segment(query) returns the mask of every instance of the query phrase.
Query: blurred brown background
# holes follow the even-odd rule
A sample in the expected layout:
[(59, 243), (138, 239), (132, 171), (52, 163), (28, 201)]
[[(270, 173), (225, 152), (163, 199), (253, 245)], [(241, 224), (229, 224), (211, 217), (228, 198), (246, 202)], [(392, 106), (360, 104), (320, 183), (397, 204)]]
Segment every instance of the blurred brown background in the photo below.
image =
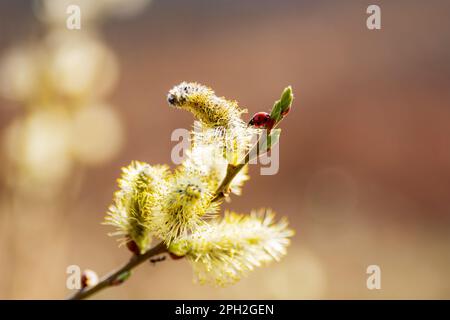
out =
[[(101, 117), (91, 117), (88, 133), (71, 136), (73, 148), (62, 156), (58, 150), (49, 155), (45, 148), (66, 143), (54, 140), (66, 126), (53, 128), (31, 152), (23, 144), (19, 152), (10, 127), (18, 119), (26, 119), (38, 109), (28, 96), (8, 97), (8, 90), (0, 100), (0, 133), (6, 147), (2, 149), (2, 181), (0, 191), (0, 299), (64, 298), (69, 292), (65, 286), (67, 266), (73, 264), (92, 269), (102, 275), (126, 260), (129, 253), (105, 234), (112, 229), (100, 224), (111, 201), (121, 167), (133, 160), (170, 164), (171, 134), (175, 128), (189, 128), (192, 122), (191, 114), (168, 108), (165, 100), (168, 89), (182, 81), (197, 81), (210, 86), (220, 95), (237, 100), (252, 113), (269, 109), (285, 86), (292, 85), (296, 97), (293, 109), (282, 125), (283, 131), (280, 144), (280, 171), (274, 176), (260, 176), (258, 166), (251, 167), (252, 179), (245, 185), (243, 196), (234, 198), (224, 207), (247, 213), (253, 208), (272, 207), (280, 216), (287, 215), (296, 234), (286, 256), (281, 262), (257, 270), (236, 285), (223, 289), (193, 284), (191, 268), (186, 261), (166, 261), (156, 265), (141, 265), (125, 285), (102, 292), (96, 298), (141, 299), (235, 298), (244, 299), (450, 298), (450, 138), (450, 26), (448, 1), (244, 1), (168, 0), (138, 1), (137, 9), (124, 16), (124, 2), (109, 0), (117, 13), (83, 17), (83, 1), (71, 1), (82, 6), (82, 30), (66, 31), (69, 41), (76, 34), (93, 33), (114, 57), (117, 81), (99, 97), (91, 97), (105, 81), (100, 77), (82, 94), (58, 96), (58, 110), (64, 109), (67, 101), (108, 103), (109, 124)], [(56, 28), (65, 29), (65, 12), (58, 11), (63, 20), (42, 18), (42, 8), (33, 1), (0, 1), (0, 56), (17, 45), (39, 44)], [(382, 12), (382, 30), (371, 31), (366, 28), (366, 7), (378, 3)], [(373, 264), (381, 266), (381, 290), (368, 290), (366, 268)], [(22, 169), (21, 154), (38, 155), (46, 167)], [(32, 140), (45, 122), (40, 120), (24, 135)], [(57, 176), (52, 192), (46, 175), (47, 169)], [(53, 169), (62, 163), (59, 156), (69, 164), (55, 174)], [(53, 64), (53, 56), (43, 53), (46, 63)], [(28, 179), (31, 170), (37, 170), (36, 180)], [(102, 138), (92, 148), (88, 148), (97, 135)], [(8, 87), (12, 78), (5, 76), (2, 84)], [(91, 161), (91, 153), (106, 154)], [(24, 69), (18, 65), (13, 74), (21, 74)], [(61, 78), (56, 70), (56, 85)]]

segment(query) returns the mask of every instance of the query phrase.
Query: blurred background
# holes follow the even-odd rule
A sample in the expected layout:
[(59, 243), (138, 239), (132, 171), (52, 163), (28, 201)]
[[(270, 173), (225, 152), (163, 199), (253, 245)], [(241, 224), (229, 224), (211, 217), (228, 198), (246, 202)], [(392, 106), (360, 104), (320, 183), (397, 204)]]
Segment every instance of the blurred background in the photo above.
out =
[[(70, 293), (66, 286), (66, 267), (73, 264), (104, 274), (127, 260), (130, 254), (106, 234), (111, 228), (100, 224), (113, 196), (121, 168), (132, 160), (171, 164), (171, 132), (177, 128), (191, 128), (192, 115), (169, 108), (165, 100), (168, 89), (182, 81), (197, 81), (210, 86), (221, 96), (237, 100), (252, 113), (269, 110), (285, 86), (292, 85), (296, 98), (290, 115), (282, 124), (279, 173), (262, 177), (258, 166), (251, 166), (251, 180), (245, 185), (242, 197), (235, 197), (223, 207), (245, 212), (261, 207), (272, 207), (280, 216), (287, 215), (296, 233), (286, 257), (281, 262), (257, 270), (236, 285), (223, 289), (193, 284), (191, 266), (184, 260), (139, 266), (125, 285), (103, 291), (94, 298), (113, 299), (337, 299), (450, 298), (450, 61), (449, 1), (352, 1), (122, 0), (43, 0), (39, 1), (7, 0), (0, 3), (0, 298), (8, 299), (62, 299)], [(371, 3), (380, 5), (382, 30), (371, 31), (366, 28), (366, 9)], [(81, 9), (81, 30), (66, 30), (67, 4), (78, 4)], [(375, 264), (381, 267), (381, 290), (366, 289), (366, 267)]]

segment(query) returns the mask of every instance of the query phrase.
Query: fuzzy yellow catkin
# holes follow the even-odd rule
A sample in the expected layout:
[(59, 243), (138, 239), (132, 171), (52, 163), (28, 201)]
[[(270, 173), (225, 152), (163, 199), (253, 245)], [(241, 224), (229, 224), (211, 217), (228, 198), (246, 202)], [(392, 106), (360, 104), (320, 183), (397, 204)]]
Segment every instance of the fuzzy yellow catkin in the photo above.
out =
[(256, 133), (254, 128), (248, 126), (241, 118), (242, 114), (248, 110), (239, 108), (237, 102), (228, 100), (222, 97), (217, 97), (212, 89), (197, 83), (183, 82), (170, 90), (167, 98), (169, 105), (191, 112), (197, 120), (194, 125), (193, 136), (193, 144), (198, 145), (213, 144), (221, 148), (223, 155), (230, 164), (236, 165), (243, 160), (249, 148)]
[[(212, 144), (194, 144), (191, 150), (186, 151), (186, 160), (182, 164), (186, 171), (195, 172), (203, 177), (205, 182), (207, 183), (210, 190), (216, 190), (226, 175), (228, 163), (223, 155), (223, 150), (216, 144), (210, 143)], [(248, 166), (244, 166), (230, 183), (230, 192), (240, 196), (244, 182), (249, 180), (248, 171)]]
[(193, 83), (183, 82), (170, 90), (167, 98), (168, 102), (171, 106), (186, 110), (190, 112), (206, 127), (212, 128), (215, 127), (221, 127), (228, 128), (233, 125), (240, 119), (240, 115), (247, 111), (239, 108), (237, 102), (224, 99), (226, 98), (216, 96), (213, 90), (205, 86), (194, 82)]
[(200, 147), (213, 145), (215, 148), (229, 164), (236, 165), (245, 159), (245, 156), (249, 149), (256, 141), (258, 130), (248, 126), (241, 119), (237, 119), (230, 127), (226, 128), (221, 127), (211, 128), (206, 127), (200, 122), (194, 122), (194, 129), (192, 132), (192, 148), (194, 149)]
[(141, 253), (148, 249), (151, 243), (151, 236), (156, 228), (153, 221), (155, 212), (159, 211), (159, 207), (162, 199), (168, 187), (166, 181), (169, 171), (167, 166), (151, 166), (143, 162), (133, 161), (130, 165), (122, 169), (122, 176), (118, 181), (119, 189), (114, 195), (113, 204), (110, 206), (104, 223), (116, 227), (116, 232), (110, 233), (110, 235), (119, 235), (123, 237), (119, 240), (123, 243), (131, 240), (135, 242)]
[(290, 242), (289, 238), (295, 233), (287, 227), (287, 221), (282, 219), (275, 224), (274, 218), (275, 214), (269, 210), (261, 210), (247, 215), (243, 215), (232, 212), (227, 212), (222, 220), (216, 220), (195, 230), (192, 234), (182, 237), (173, 242), (169, 248), (172, 253), (181, 256), (185, 256), (191, 263), (199, 283), (209, 283), (220, 286), (225, 286), (236, 282), (249, 271), (266, 263), (280, 260), (286, 253), (286, 248)]
[(154, 222), (158, 229), (158, 236), (169, 244), (176, 238), (184, 235), (198, 227), (204, 223), (204, 218), (210, 217), (217, 212), (219, 204), (211, 202), (212, 197), (212, 193), (204, 177), (197, 171), (192, 171), (188, 170), (184, 167), (180, 167), (175, 172), (168, 180), (169, 187), (165, 196), (161, 201), (161, 209), (155, 216)]

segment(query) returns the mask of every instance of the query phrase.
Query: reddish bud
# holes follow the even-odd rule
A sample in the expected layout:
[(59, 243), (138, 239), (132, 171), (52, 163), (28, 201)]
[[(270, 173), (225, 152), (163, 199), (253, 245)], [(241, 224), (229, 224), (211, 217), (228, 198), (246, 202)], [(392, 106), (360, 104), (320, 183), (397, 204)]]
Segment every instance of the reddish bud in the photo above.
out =
[(184, 256), (179, 256), (171, 252), (169, 252), (170, 257), (174, 260), (178, 260), (184, 258)]
[(288, 107), (288, 108), (284, 110), (281, 114), (283, 117), (287, 115), (289, 112), (291, 108), (292, 107)]
[(138, 246), (134, 240), (129, 239), (126, 244), (127, 247), (129, 251), (135, 254), (135, 255), (139, 255), (140, 254), (140, 250)]

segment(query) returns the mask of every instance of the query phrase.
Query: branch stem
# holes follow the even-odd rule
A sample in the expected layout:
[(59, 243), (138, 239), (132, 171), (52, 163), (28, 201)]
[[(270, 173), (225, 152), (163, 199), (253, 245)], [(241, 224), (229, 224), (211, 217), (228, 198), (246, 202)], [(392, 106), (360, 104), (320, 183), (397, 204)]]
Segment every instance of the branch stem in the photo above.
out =
[(212, 202), (218, 201), (227, 196), (229, 192), (229, 187), (232, 181), (245, 165), (246, 165), (252, 160), (260, 156), (259, 152), (259, 148), (260, 144), (265, 142), (269, 138), (270, 130), (268, 130), (266, 134), (261, 134), (258, 138), (254, 146), (246, 153), (245, 157), (241, 160), (239, 164), (235, 165), (232, 164), (228, 164), (227, 169), (226, 175), (225, 177), (217, 189), (212, 199)]
[(96, 285), (89, 287), (84, 288), (79, 290), (73, 295), (68, 298), (68, 300), (79, 300), (87, 298), (92, 295), (108, 287), (113, 286), (120, 276), (130, 271), (142, 263), (157, 255), (167, 252), (167, 246), (162, 242), (158, 243), (158, 244), (141, 255), (133, 255), (127, 263), (115, 271), (108, 274), (99, 281)]

